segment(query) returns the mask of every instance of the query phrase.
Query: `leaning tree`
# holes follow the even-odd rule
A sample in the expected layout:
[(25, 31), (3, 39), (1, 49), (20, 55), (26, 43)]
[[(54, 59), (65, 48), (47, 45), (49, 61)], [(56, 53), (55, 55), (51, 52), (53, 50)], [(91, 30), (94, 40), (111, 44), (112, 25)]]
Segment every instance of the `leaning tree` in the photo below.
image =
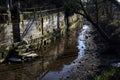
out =
[(106, 40), (109, 40), (110, 38), (106, 33), (101, 27), (100, 24), (100, 20), (101, 22), (103, 18), (100, 17), (104, 17), (104, 18), (108, 23), (110, 19), (111, 21), (112, 19), (111, 20), (113, 13), (113, 4), (117, 6), (118, 8), (119, 4), (116, 3), (119, 3), (115, 0), (64, 0), (63, 3), (64, 7), (67, 12), (71, 14), (72, 13), (76, 13), (81, 15), (85, 18), (90, 22), (92, 23), (92, 24), (99, 32)]

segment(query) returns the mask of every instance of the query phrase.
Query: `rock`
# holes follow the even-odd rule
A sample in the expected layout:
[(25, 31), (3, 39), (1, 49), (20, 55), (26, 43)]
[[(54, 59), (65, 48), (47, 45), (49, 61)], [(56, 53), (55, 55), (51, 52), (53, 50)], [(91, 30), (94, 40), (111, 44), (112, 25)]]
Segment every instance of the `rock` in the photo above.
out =
[(70, 78), (70, 76), (65, 77), (68, 78)]
[(94, 65), (96, 64), (91, 64), (92, 67), (96, 66)]
[(75, 62), (72, 63), (75, 64)]
[(81, 67), (77, 66), (77, 70), (78, 69)]
[(0, 63), (2, 63), (4, 60), (5, 59), (0, 59)]
[(85, 61), (89, 60), (87, 59), (86, 57)]
[(80, 80), (78, 77), (76, 80)]
[(32, 57), (33, 58), (39, 56), (35, 53), (31, 53), (31, 54), (26, 55), (26, 57)]
[(62, 78), (61, 76), (60, 80), (64, 80), (63, 76)]
[(9, 51), (10, 49), (10, 47), (8, 45), (5, 50)]
[(85, 37), (87, 40), (89, 36), (85, 36)]

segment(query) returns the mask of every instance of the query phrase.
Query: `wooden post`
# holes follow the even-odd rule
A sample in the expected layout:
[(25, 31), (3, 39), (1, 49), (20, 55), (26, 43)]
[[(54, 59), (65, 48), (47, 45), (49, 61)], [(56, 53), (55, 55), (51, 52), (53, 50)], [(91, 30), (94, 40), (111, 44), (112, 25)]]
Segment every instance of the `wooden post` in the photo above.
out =
[(69, 17), (70, 16), (66, 15), (65, 20), (67, 28), (66, 30), (69, 31), (70, 24), (69, 23)]
[(60, 22), (59, 16), (60, 18), (59, 10), (58, 8), (57, 19), (57, 28), (60, 29), (59, 20)]
[(67, 9), (65, 11), (65, 22), (67, 27), (66, 31), (69, 31), (70, 24), (69, 23), (69, 13)]
[(44, 33), (43, 24), (44, 20), (43, 22), (43, 16), (41, 19), (41, 25), (42, 23), (41, 27), (42, 31), (42, 36)]
[[(18, 7), (19, 6), (14, 3), (16, 5), (13, 5), (13, 8), (11, 10), (11, 18), (13, 31), (13, 38), (14, 42), (20, 42), (21, 41), (20, 36), (20, 25), (19, 27), (20, 21), (20, 15)], [(18, 3), (18, 0), (17, 1)]]

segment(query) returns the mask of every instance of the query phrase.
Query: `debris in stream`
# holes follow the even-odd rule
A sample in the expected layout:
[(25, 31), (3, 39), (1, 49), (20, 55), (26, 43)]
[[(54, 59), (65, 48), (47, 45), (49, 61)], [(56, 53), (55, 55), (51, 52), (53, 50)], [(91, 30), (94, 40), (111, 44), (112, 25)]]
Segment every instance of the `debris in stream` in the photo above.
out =
[(30, 61), (35, 58), (39, 56), (34, 52), (32, 51), (30, 52), (28, 52), (20, 54), (16, 56), (11, 56), (13, 57), (8, 58), (8, 62), (21, 62)]

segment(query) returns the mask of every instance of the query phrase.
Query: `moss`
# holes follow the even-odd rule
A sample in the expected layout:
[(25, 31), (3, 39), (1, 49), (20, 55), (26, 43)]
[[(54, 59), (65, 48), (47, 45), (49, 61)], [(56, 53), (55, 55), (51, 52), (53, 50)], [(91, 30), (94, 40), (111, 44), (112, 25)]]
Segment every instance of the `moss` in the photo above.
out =
[(105, 71), (100, 75), (95, 78), (95, 80), (109, 80), (116, 74), (117, 70), (113, 68), (114, 69), (111, 69), (107, 71)]
[(120, 28), (119, 28), (115, 30), (112, 34), (112, 36), (120, 34)]
[(100, 16), (100, 20), (103, 21), (107, 20), (106, 19), (106, 16)]
[(120, 26), (120, 20), (115, 20), (111, 22), (111, 25)]

